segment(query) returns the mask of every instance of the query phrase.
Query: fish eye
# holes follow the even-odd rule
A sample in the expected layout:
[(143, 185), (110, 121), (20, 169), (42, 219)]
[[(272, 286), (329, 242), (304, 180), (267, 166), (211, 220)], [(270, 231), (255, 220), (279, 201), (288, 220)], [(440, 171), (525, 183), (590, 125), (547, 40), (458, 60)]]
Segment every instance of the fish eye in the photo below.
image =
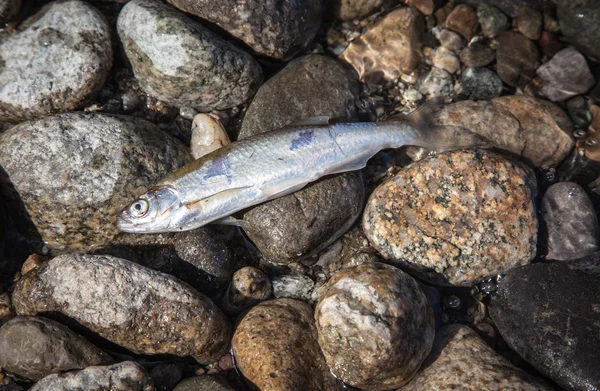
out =
[(146, 200), (140, 199), (139, 199), (132, 204), (130, 208), (130, 213), (135, 217), (142, 217), (148, 212), (149, 208), (149, 204)]

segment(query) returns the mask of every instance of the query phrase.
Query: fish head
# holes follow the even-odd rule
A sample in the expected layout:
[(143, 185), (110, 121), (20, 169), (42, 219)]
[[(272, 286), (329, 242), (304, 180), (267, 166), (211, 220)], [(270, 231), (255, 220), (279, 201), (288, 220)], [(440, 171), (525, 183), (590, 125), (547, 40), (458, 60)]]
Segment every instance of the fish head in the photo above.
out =
[(174, 189), (168, 186), (157, 186), (150, 189), (122, 210), (116, 221), (117, 228), (124, 232), (133, 233), (156, 233), (174, 231), (179, 231), (178, 226), (178, 221), (182, 218), (186, 211), (181, 202), (178, 192)]

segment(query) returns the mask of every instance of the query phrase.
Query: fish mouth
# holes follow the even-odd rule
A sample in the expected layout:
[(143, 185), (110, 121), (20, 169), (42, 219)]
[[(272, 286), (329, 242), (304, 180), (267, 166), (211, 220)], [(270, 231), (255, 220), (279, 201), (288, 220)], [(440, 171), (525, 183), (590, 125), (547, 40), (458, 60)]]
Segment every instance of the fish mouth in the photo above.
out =
[(142, 232), (139, 227), (138, 227), (134, 224), (128, 222), (121, 219), (117, 219), (116, 223), (116, 227), (121, 231), (128, 233), (138, 233)]

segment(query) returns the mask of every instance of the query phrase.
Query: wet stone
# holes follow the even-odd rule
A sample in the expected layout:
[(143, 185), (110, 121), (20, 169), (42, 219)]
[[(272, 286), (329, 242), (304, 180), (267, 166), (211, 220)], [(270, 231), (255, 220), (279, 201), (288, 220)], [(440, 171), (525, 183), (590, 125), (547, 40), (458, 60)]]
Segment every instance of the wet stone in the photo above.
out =
[[(519, 9), (523, 7), (528, 7), (541, 10), (544, 6), (548, 6), (545, 0), (494, 0), (493, 2), (494, 6), (501, 10), (505, 14), (512, 18), (516, 17)], [(465, 2), (473, 6), (480, 6), (484, 4), (490, 4), (490, 0), (465, 0)]]
[(403, 387), (401, 391), (415, 391), (428, 390), (447, 391), (459, 389), (466, 391), (495, 390), (520, 391), (551, 391), (555, 388), (515, 367), (491, 348), (472, 330), (465, 326), (456, 324), (444, 327), (437, 333), (431, 354), (424, 363), (422, 368), (407, 386)]
[(183, 370), (182, 366), (174, 363), (165, 362), (156, 364), (150, 371), (149, 374), (152, 379), (155, 386), (156, 391), (172, 391), (181, 380), (183, 376)]
[(199, 24), (189, 19), (175, 9), (156, 0), (132, 0), (126, 4), (120, 12), (117, 27), (120, 38), (136, 78), (144, 90), (153, 96), (167, 103), (178, 107), (187, 106), (203, 111), (225, 109), (242, 104), (254, 94), (262, 81), (262, 69), (253, 57)]
[(95, 365), (106, 365), (111, 364), (115, 361), (100, 349), (58, 322), (41, 317), (18, 316), (3, 325), (0, 329), (0, 367), (7, 371), (35, 381), (50, 374), (84, 368)]
[[(35, 216), (33, 222), (42, 238), (53, 252), (86, 251), (118, 240), (117, 236), (121, 234), (114, 225), (114, 216), (143, 190), (188, 162), (190, 158), (184, 146), (151, 123), (135, 118), (98, 114), (66, 113), (19, 124), (3, 134), (0, 144), (0, 163), (18, 192), (29, 216)], [(144, 235), (137, 235), (134, 239), (139, 241), (148, 240)]]
[(581, 186), (572, 182), (560, 182), (549, 187), (544, 196), (541, 205), (542, 216), (546, 228), (548, 253), (545, 257), (550, 260), (568, 260), (580, 258), (590, 255), (600, 249), (600, 228), (594, 207), (589, 197)]
[(287, 298), (310, 302), (315, 284), (314, 281), (307, 276), (300, 274), (291, 274), (289, 275), (285, 275), (277, 276), (272, 279), (273, 295), (276, 298)]
[(0, 326), (7, 322), (14, 317), (11, 302), (10, 295), (8, 292), (0, 293)]
[(473, 8), (465, 4), (458, 4), (452, 11), (445, 20), (445, 27), (462, 35), (468, 42), (478, 30), (479, 26), (477, 14)]
[(169, 0), (169, 2), (184, 12), (189, 13), (216, 25), (243, 42), (259, 55), (285, 60), (290, 58), (297, 52), (303, 50), (312, 40), (319, 29), (323, 11), (323, 0), (309, 0), (289, 2), (254, 0), (240, 2), (236, 0)]
[(568, 39), (568, 41), (596, 62), (600, 61), (600, 47), (598, 43), (600, 40), (600, 25), (597, 20), (600, 20), (600, 3), (594, 0), (580, 0), (575, 2), (568, 0), (556, 0), (557, 8), (557, 15), (559, 20), (561, 33)]
[(539, 53), (534, 43), (526, 38), (520, 33), (510, 31), (501, 33), (498, 38), (499, 44), (497, 51), (497, 70), (498, 74), (503, 81), (508, 84), (515, 87), (523, 87), (532, 80), (538, 65)]
[(361, 36), (352, 42), (339, 57), (350, 64), (357, 72), (362, 80), (369, 84), (383, 84), (387, 81), (396, 79), (402, 75), (411, 73), (421, 62), (421, 35), (424, 30), (424, 20), (420, 13), (412, 8), (398, 8), (382, 17)]
[(175, 387), (173, 391), (235, 391), (222, 377), (213, 375), (205, 375), (201, 376), (193, 377), (186, 379), (181, 382)]
[(62, 374), (56, 374), (50, 375), (42, 379), (33, 386), (29, 391), (63, 391), (80, 390), (93, 391), (116, 390), (141, 391), (156, 391), (151, 379), (141, 365), (130, 361), (126, 361), (121, 363), (110, 366), (92, 366), (80, 371), (74, 371)]
[(236, 314), (262, 301), (269, 299), (272, 293), (272, 285), (268, 276), (258, 268), (247, 266), (238, 270), (234, 273), (229, 286), (224, 296), (222, 303), (222, 307), (227, 314)]
[(583, 96), (575, 96), (567, 101), (566, 104), (567, 111), (575, 127), (581, 129), (586, 129), (590, 124), (593, 118), (592, 114), (587, 101)]
[(201, 362), (207, 363), (217, 359), (223, 354), (229, 341), (230, 327), (228, 319), (209, 299), (172, 276), (152, 270), (125, 260), (108, 256), (71, 254), (57, 257), (22, 277), (17, 284), (13, 296), (15, 310), (22, 315), (31, 315), (57, 311), (95, 333), (137, 354), (170, 354), (178, 356), (192, 356)]
[(465, 46), (463, 38), (458, 34), (452, 31), (447, 29), (443, 29), (439, 35), (439, 40), (442, 46), (454, 52), (458, 52)]
[(458, 56), (457, 56), (445, 47), (441, 46), (435, 50), (432, 60), (434, 66), (438, 68), (443, 69), (450, 73), (456, 73), (460, 68), (460, 62)]
[(463, 73), (460, 80), (464, 90), (472, 100), (490, 100), (500, 95), (503, 89), (503, 84), (501, 79), (492, 71), (486, 68), (480, 67), (468, 67)]
[(496, 58), (496, 52), (488, 46), (482, 43), (474, 42), (460, 52), (460, 59), (466, 66), (471, 67), (481, 67), (486, 66), (492, 63)]
[(503, 31), (508, 30), (510, 26), (508, 19), (499, 9), (492, 5), (483, 4), (477, 8), (477, 15), (483, 35), (488, 38), (493, 38), (499, 35)]
[(415, 8), (424, 15), (432, 15), (433, 13), (443, 2), (439, 0), (401, 0), (407, 5)]
[(19, 31), (5, 36), (0, 41), (0, 122), (17, 122), (62, 111), (75, 110), (81, 107), (87, 99), (101, 89), (112, 65), (112, 48), (109, 28), (100, 12), (86, 3), (76, 0), (53, 2), (47, 5), (36, 14), (21, 24)]
[(0, 0), (0, 24), (6, 23), (10, 21), (16, 17), (20, 9), (21, 5), (21, 0)]
[(313, 309), (307, 304), (291, 299), (277, 299), (260, 303), (248, 311), (240, 321), (235, 331), (232, 342), (232, 350), (239, 369), (248, 382), (263, 391), (277, 391), (281, 390), (298, 391), (327, 391), (340, 389), (330, 373), (317, 341), (317, 332), (313, 315)]
[(538, 10), (527, 7), (522, 7), (524, 8), (519, 9), (517, 16), (515, 20), (516, 30), (522, 34), (527, 38), (531, 40), (536, 40), (540, 39), (543, 25), (543, 20), (542, 13)]
[(536, 71), (542, 84), (541, 92), (550, 100), (555, 102), (562, 101), (572, 97), (586, 92), (595, 84), (595, 80), (587, 64), (585, 57), (574, 48), (570, 47), (560, 51), (546, 63), (539, 67)]
[(498, 291), (491, 299), (490, 314), (500, 333), (509, 346), (544, 375), (553, 380), (566, 389), (579, 391), (590, 390), (600, 384), (600, 375), (597, 364), (600, 359), (600, 266), (600, 253), (585, 258), (573, 261), (546, 263), (540, 263), (512, 270), (503, 277), (498, 286)]
[(516, 266), (528, 263), (535, 256), (537, 233), (537, 220), (533, 203), (534, 180), (527, 171), (518, 164), (499, 155), (479, 150), (450, 152), (415, 162), (381, 185), (371, 194), (363, 216), (363, 229), (370, 242), (384, 258), (414, 270), (427, 280), (439, 283), (468, 286), (488, 276), (499, 274)]
[(392, 266), (381, 263), (369, 263), (345, 269), (335, 274), (327, 283), (315, 311), (315, 317), (320, 345), (332, 373), (347, 384), (358, 388), (370, 390), (388, 390), (403, 386), (412, 378), (431, 349), (435, 333), (434, 316), (429, 301), (416, 281), (407, 274)]
[(451, 75), (445, 70), (434, 67), (432, 67), (431, 70), (421, 75), (418, 80), (416, 87), (420, 93), (428, 97), (429, 98), (439, 96), (450, 95), (453, 91), (454, 81)]
[(367, 16), (377, 10), (383, 4), (383, 0), (336, 0), (332, 2), (333, 15), (338, 19), (345, 21), (349, 21)]

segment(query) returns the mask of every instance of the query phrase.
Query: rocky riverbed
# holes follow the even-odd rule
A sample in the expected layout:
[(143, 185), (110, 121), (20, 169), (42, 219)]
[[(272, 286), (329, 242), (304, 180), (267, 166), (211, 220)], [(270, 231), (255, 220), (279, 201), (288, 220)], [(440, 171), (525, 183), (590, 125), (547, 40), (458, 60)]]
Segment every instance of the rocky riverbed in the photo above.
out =
[[(235, 391), (374, 390), (600, 390), (600, 45), (600, 5), (597, 1), (539, 0), (332, 0), (271, 1), (145, 0), (90, 1), (0, 0), (0, 391), (45, 390)], [(449, 151), (409, 147), (379, 152), (363, 170), (324, 177), (296, 192), (236, 213), (243, 227), (212, 225), (181, 233), (125, 234), (114, 225), (119, 211), (158, 180), (212, 149), (316, 116), (326, 116), (337, 122), (373, 122), (411, 113), (432, 98), (444, 103), (426, 122), (444, 133), (446, 144), (458, 139), (486, 140), (487, 148)]]

